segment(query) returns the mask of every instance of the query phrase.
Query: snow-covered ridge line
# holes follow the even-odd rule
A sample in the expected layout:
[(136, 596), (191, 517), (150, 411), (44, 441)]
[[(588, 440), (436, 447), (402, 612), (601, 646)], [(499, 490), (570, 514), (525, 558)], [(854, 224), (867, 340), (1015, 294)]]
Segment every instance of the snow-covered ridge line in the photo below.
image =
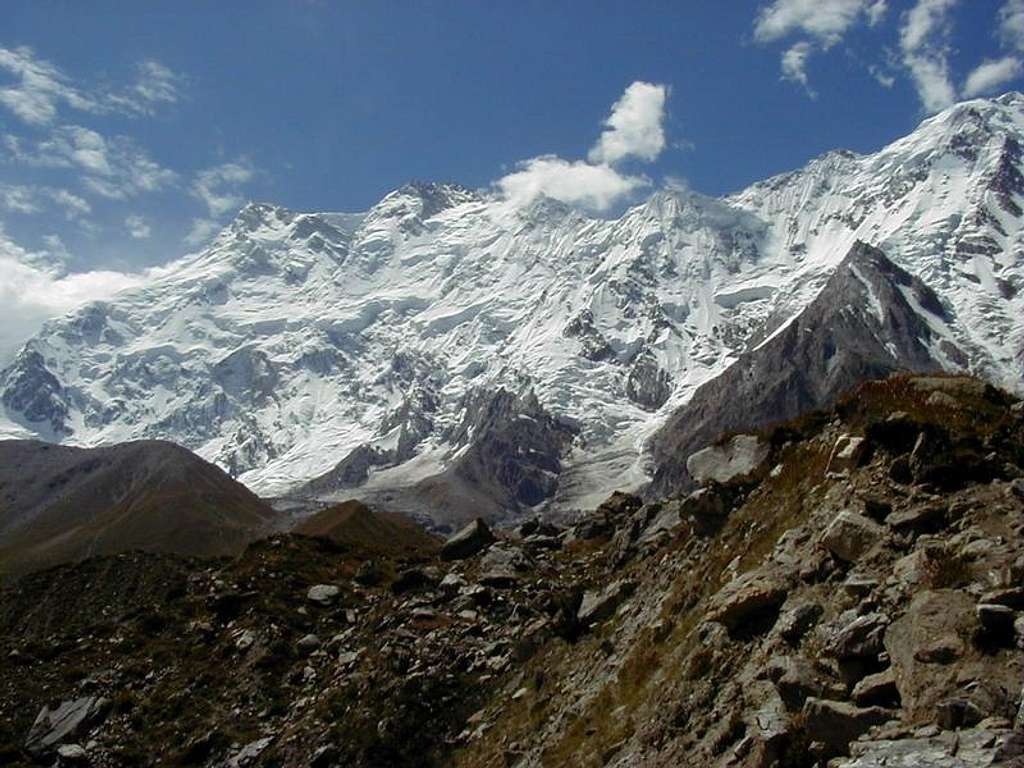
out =
[(948, 312), (946, 365), (964, 367), (1018, 391), (1024, 376), (1024, 247), (1022, 243), (1024, 96), (1009, 94), (997, 99), (968, 101), (922, 123), (915, 132), (870, 156), (837, 151), (721, 200), (667, 188), (613, 220), (594, 219), (544, 198), (520, 210), (495, 197), (447, 184), (411, 184), (391, 193), (365, 214), (298, 213), (268, 204), (248, 204), (208, 248), (167, 267), (151, 283), (47, 324), (0, 377), (1, 422), (13, 431), (86, 446), (146, 437), (175, 440), (216, 463), (262, 494), (274, 495), (325, 473), (360, 448), (358, 483), (377, 489), (418, 483), (443, 471), (465, 447), (451, 442), (475, 393), (506, 390), (577, 427), (555, 498), (560, 506), (585, 505), (614, 487), (644, 481), (645, 469), (638, 447), (699, 386), (784, 327), (814, 298), (856, 241), (869, 242), (936, 291)]

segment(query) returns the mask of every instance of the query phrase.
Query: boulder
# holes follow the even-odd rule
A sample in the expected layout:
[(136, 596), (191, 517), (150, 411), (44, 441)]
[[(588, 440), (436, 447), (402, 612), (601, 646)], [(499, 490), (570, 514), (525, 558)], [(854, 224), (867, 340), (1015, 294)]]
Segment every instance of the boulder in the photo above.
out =
[(864, 438), (848, 435), (842, 435), (837, 439), (830, 456), (827, 472), (841, 474), (847, 474), (858, 467), (866, 452), (867, 444)]
[(486, 548), (496, 540), (490, 529), (481, 518), (476, 518), (446, 541), (441, 550), (440, 555), (442, 559), (448, 561), (465, 559), (474, 555)]
[(706, 617), (708, 621), (718, 622), (724, 625), (733, 633), (742, 627), (753, 631), (767, 629), (765, 619), (771, 619), (770, 624), (774, 624), (778, 609), (785, 600), (788, 592), (787, 582), (776, 571), (762, 568), (748, 572), (734, 579), (713, 596)]
[(734, 479), (750, 474), (768, 457), (769, 446), (755, 435), (737, 435), (724, 444), (709, 447), (690, 455), (686, 462), (687, 473), (699, 484), (704, 485), (711, 481), (726, 483)]
[(869, 675), (861, 680), (854, 688), (851, 695), (854, 702), (860, 706), (871, 706), (898, 707), (900, 703), (899, 693), (895, 680), (895, 676), (891, 668), (878, 673)]
[(850, 703), (813, 698), (807, 698), (802, 711), (808, 733), (812, 734), (814, 739), (824, 744), (826, 756), (831, 756), (848, 754), (850, 743), (867, 732), (873, 726), (883, 724), (894, 717), (893, 711), (880, 707), (859, 707)]
[(884, 613), (876, 612), (857, 617), (840, 628), (829, 640), (828, 649), (837, 659), (866, 658), (875, 658), (883, 649), (883, 638), (890, 619)]
[(939, 531), (945, 526), (948, 514), (948, 508), (945, 504), (937, 503), (931, 503), (892, 512), (885, 519), (885, 523), (898, 532), (910, 531), (918, 533)]
[(1014, 610), (1004, 605), (985, 603), (977, 604), (975, 611), (980, 627), (979, 639), (983, 642), (996, 647), (1012, 647), (1015, 643), (1014, 623), (1016, 615)]
[(80, 735), (102, 718), (107, 708), (107, 700), (94, 696), (87, 696), (81, 698), (65, 701), (53, 709), (44, 706), (37, 716), (26, 737), (25, 746), (26, 751), (34, 755), (43, 755), (51, 753), (58, 747), (76, 736)]
[(824, 688), (812, 662), (803, 656), (775, 656), (769, 660), (767, 667), (767, 676), (775, 685), (782, 700), (789, 711), (800, 711), (808, 697), (823, 695)]
[(849, 511), (842, 511), (835, 518), (823, 534), (822, 543), (835, 557), (846, 562), (855, 562), (884, 537), (884, 527), (865, 516)]
[(331, 605), (341, 593), (341, 589), (337, 585), (323, 584), (320, 584), (310, 587), (307, 593), (307, 599), (312, 602), (325, 606)]

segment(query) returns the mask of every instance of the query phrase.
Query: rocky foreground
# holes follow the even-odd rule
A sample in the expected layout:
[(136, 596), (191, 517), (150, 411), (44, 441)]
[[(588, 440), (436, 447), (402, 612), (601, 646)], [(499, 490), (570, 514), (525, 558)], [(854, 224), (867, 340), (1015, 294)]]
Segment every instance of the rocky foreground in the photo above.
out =
[(839, 767), (1024, 765), (1024, 470), (1024, 406), (988, 385), (967, 378), (895, 378), (865, 385), (833, 408), (755, 435), (729, 436), (689, 461), (687, 471), (704, 486), (691, 496), (651, 502), (619, 493), (565, 529), (536, 520), (513, 532), (494, 532), (477, 522), (440, 547), (421, 535), (402, 548), (344, 536), (335, 525), (327, 536), (278, 535), (252, 544), (240, 558), (210, 561), (137, 553), (94, 559), (25, 577), (0, 592), (0, 764), (262, 766), (834, 766)]

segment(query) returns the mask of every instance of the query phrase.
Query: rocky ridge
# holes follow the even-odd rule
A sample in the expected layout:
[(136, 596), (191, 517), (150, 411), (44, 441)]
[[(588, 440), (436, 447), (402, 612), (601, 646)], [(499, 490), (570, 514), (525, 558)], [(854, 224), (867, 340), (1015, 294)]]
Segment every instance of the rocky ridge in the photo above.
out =
[(32, 575), (3, 590), (0, 613), (0, 752), (9, 763), (50, 760), (57, 749), (96, 766), (152, 764), (154, 753), (192, 765), (715, 766), (1017, 766), (1024, 751), (1021, 688), (1024, 671), (1024, 411), (1020, 401), (978, 380), (952, 377), (896, 377), (864, 385), (833, 407), (749, 436), (763, 447), (754, 463), (723, 450), (715, 478), (691, 494), (649, 502), (621, 492), (564, 527), (534, 519), (512, 533), (494, 533), (477, 520), (445, 547), (393, 554), (323, 539), (281, 534), (253, 545), (238, 560), (198, 561), (155, 555), (121, 555)]

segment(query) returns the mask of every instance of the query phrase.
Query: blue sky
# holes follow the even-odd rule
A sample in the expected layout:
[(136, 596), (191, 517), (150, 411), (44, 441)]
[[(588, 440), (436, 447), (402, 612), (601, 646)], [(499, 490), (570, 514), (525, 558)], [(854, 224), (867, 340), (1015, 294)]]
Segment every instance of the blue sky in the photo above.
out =
[[(302, 210), (363, 210), (408, 179), (449, 180), (521, 197), (550, 193), (597, 212), (614, 212), (672, 178), (706, 194), (724, 194), (837, 147), (869, 152), (910, 131), (924, 117), (959, 99), (1022, 87), (1024, 0), (754, 0), (650, 2), (344, 2), (288, 0), (144, 3), (7, 0), (0, 25), (0, 309), (25, 317), (26, 325), (142, 279), (139, 272), (202, 246), (246, 199), (268, 200)], [(0, 358), (13, 342), (0, 334)]]

